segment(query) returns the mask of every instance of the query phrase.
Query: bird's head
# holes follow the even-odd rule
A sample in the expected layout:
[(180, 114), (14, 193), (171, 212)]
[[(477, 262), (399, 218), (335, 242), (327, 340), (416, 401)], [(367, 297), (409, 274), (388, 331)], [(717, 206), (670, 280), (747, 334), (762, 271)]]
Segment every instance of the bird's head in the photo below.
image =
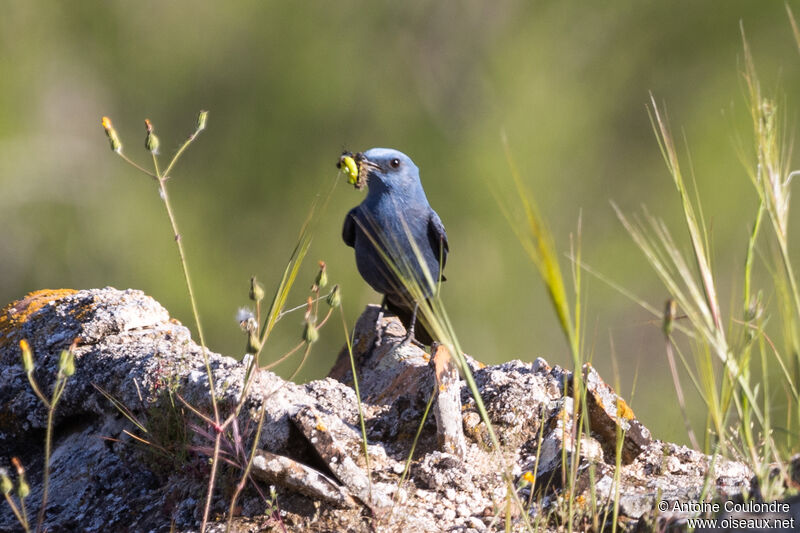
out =
[(352, 155), (343, 153), (342, 160), (346, 156), (351, 156), (357, 165), (358, 176), (354, 186), (361, 188), (368, 186), (370, 195), (381, 194), (387, 192), (399, 192), (405, 194), (416, 194), (421, 188), (418, 168), (408, 156), (398, 150), (383, 148), (374, 148)]

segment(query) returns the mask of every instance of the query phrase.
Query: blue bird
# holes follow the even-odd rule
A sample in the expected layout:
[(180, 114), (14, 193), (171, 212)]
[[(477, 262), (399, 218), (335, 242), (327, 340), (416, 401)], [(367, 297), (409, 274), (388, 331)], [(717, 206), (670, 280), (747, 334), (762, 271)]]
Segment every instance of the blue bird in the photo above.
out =
[[(411, 280), (420, 287), (422, 296), (427, 298), (433, 295), (439, 281), (445, 279), (441, 273), (445, 265), (449, 248), (445, 229), (439, 217), (429, 204), (421, 183), (418, 168), (408, 156), (396, 150), (384, 148), (373, 148), (365, 152), (353, 155), (359, 170), (359, 186), (367, 185), (369, 191), (361, 204), (350, 210), (345, 219), (342, 234), (345, 244), (354, 248), (357, 268), (364, 280), (376, 291), (384, 295), (378, 320), (387, 309), (399, 317), (408, 330), (405, 342), (414, 339), (423, 344), (430, 344), (434, 339), (421, 322), (415, 334), (416, 315), (419, 305), (400, 279)], [(352, 154), (344, 153), (340, 161)]]

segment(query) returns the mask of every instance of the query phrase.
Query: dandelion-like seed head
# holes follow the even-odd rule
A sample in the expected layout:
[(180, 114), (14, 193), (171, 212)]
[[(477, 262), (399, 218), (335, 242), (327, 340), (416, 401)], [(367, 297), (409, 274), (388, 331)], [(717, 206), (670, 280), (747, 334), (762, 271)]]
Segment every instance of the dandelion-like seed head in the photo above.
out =
[(246, 307), (242, 307), (237, 310), (236, 317), (236, 321), (241, 325), (251, 320), (255, 320), (255, 316), (252, 310)]

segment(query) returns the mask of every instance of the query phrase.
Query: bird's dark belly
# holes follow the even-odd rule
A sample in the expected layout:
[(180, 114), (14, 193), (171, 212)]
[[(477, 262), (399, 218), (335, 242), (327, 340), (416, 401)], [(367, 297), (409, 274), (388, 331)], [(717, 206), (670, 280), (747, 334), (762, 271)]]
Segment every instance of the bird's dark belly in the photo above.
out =
[[(414, 282), (419, 283), (426, 297), (430, 296), (433, 292), (433, 288), (427, 280), (423, 269), (420, 263), (420, 259), (424, 260), (435, 285), (439, 275), (439, 263), (428, 250), (424, 250), (423, 243), (416, 243), (422, 258), (417, 255), (408, 239), (404, 236), (390, 243), (380, 243), (382, 251), (379, 251), (367, 235), (360, 228), (356, 231), (355, 250), (357, 269), (365, 281), (377, 292), (391, 296), (396, 296), (410, 300), (405, 285)], [(386, 263), (387, 258), (394, 266)], [(401, 277), (406, 280), (406, 284), (401, 281)]]

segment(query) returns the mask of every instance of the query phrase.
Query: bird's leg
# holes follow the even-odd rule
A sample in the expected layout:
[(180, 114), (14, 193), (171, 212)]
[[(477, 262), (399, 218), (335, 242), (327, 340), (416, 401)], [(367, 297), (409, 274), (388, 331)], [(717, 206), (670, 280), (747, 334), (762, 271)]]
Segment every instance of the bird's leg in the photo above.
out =
[(417, 346), (421, 348), (425, 348), (422, 344), (414, 338), (415, 330), (415, 326), (419, 303), (417, 302), (414, 306), (411, 319), (409, 325), (406, 335), (400, 345), (401, 346), (406, 346), (409, 342), (413, 342)]
[(382, 326), (382, 322), (386, 308), (387, 297), (384, 295), (377, 317), (375, 325), (375, 329), (376, 333), (375, 338), (373, 343), (373, 347), (377, 347), (381, 345), (382, 341), (382, 335), (383, 331)]

